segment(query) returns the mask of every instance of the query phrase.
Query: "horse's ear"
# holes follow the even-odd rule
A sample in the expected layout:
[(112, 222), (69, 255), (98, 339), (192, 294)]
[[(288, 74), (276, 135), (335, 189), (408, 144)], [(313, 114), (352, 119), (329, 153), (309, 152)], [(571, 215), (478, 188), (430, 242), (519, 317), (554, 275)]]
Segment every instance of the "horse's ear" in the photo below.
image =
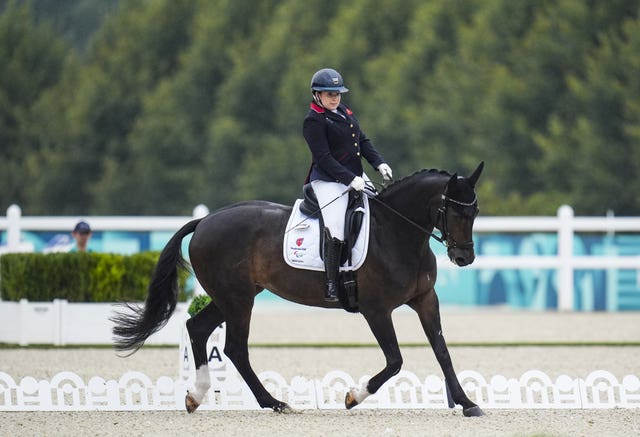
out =
[(468, 180), (472, 187), (476, 187), (475, 186), (483, 169), (484, 165), (484, 161), (481, 161), (477, 168), (476, 169), (468, 179)]
[(458, 175), (456, 171), (450, 178), (447, 184), (448, 189), (452, 189), (455, 185), (457, 183)]

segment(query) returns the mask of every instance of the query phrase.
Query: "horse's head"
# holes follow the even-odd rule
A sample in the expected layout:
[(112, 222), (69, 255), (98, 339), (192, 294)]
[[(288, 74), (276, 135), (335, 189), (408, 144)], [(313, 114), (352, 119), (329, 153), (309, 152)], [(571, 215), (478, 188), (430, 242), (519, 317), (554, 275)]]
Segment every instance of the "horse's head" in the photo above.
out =
[(447, 252), (451, 261), (459, 266), (464, 266), (472, 263), (475, 259), (474, 246), (472, 235), (474, 221), (479, 211), (477, 197), (475, 191), (475, 186), (485, 163), (481, 162), (472, 175), (467, 178), (455, 174), (449, 179), (441, 196), (442, 201), (438, 213), (436, 227), (441, 231), (443, 241), (447, 247)]

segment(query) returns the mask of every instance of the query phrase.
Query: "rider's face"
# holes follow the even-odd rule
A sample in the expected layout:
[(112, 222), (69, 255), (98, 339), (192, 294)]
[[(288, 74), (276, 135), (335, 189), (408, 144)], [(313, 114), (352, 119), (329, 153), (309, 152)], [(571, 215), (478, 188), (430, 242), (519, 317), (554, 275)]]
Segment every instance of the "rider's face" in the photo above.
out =
[(319, 93), (320, 95), (320, 99), (322, 103), (323, 107), (329, 110), (335, 110), (339, 106), (341, 99), (341, 95), (339, 92), (327, 91), (323, 91)]

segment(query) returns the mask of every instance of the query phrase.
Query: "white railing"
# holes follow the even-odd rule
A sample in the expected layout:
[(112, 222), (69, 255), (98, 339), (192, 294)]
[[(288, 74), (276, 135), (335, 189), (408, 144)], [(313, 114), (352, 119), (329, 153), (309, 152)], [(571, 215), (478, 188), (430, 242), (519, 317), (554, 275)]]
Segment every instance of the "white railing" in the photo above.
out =
[(21, 237), (21, 231), (58, 231), (69, 232), (80, 219), (87, 219), (90, 223), (93, 230), (100, 231), (176, 231), (191, 219), (205, 216), (210, 212), (205, 205), (200, 204), (194, 208), (192, 216), (93, 216), (89, 217), (69, 216), (60, 216), (56, 217), (46, 216), (22, 216), (21, 208), (16, 205), (12, 205), (8, 208), (6, 217), (0, 217), (0, 231), (7, 231), (7, 239), (6, 252), (19, 252), (22, 246)]
[[(52, 302), (30, 302), (23, 299), (18, 302), (0, 302), (0, 343), (18, 344), (22, 346), (33, 344), (52, 344), (58, 346), (92, 344), (112, 344), (112, 330), (113, 324), (108, 320), (116, 311), (123, 311), (112, 303), (71, 303), (65, 300), (56, 299)], [(147, 344), (164, 345), (173, 345), (178, 343), (187, 315), (188, 304), (182, 302), (177, 304), (176, 309), (166, 325), (148, 339)]]
[[(612, 234), (621, 232), (640, 233), (640, 217), (575, 217), (571, 206), (564, 205), (559, 208), (557, 217), (479, 217), (474, 224), (474, 232), (479, 233), (553, 232), (558, 234), (558, 254), (551, 256), (478, 256), (474, 263), (464, 268), (481, 269), (556, 269), (558, 273), (558, 310), (571, 312), (574, 308), (574, 269), (629, 269), (636, 270), (640, 281), (640, 256), (621, 256), (617, 255), (597, 256), (576, 256), (572, 250), (575, 232), (588, 232)], [(455, 266), (443, 258), (438, 258), (438, 268), (454, 268)]]
[[(548, 232), (557, 234), (558, 242), (557, 254), (549, 256), (495, 256), (479, 255), (476, 260), (469, 268), (478, 269), (529, 269), (533, 268), (548, 269), (557, 269), (558, 309), (562, 311), (572, 311), (574, 307), (574, 270), (579, 269), (629, 269), (637, 271), (640, 284), (640, 256), (633, 255), (629, 256), (614, 255), (600, 256), (577, 256), (573, 251), (573, 240), (576, 232), (589, 232), (610, 234), (623, 232), (640, 233), (640, 217), (575, 217), (572, 207), (564, 205), (559, 208), (557, 217), (478, 217), (474, 227), (475, 233), (499, 233)], [(19, 251), (24, 248), (20, 240), (20, 233), (25, 230), (69, 231), (77, 221), (79, 217), (23, 217), (19, 206), (13, 205), (8, 208), (6, 218), (0, 217), (0, 231), (7, 230), (7, 245), (4, 251)], [(85, 217), (95, 230), (120, 230), (139, 231), (176, 230), (192, 218), (207, 215), (208, 209), (203, 205), (198, 205), (193, 212), (193, 217), (148, 217), (100, 216)], [(452, 264), (445, 260), (439, 260), (439, 268), (453, 268)]]

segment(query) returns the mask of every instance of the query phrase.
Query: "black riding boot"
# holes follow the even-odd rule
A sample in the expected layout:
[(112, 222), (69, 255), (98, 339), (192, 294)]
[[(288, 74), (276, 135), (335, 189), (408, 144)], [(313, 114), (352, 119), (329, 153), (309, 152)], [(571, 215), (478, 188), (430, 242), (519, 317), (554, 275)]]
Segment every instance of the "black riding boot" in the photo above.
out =
[(343, 241), (336, 238), (332, 238), (330, 231), (325, 228), (324, 241), (324, 257), (325, 269), (327, 277), (325, 293), (325, 301), (330, 302), (334, 302), (338, 301), (337, 295), (338, 287), (338, 276), (341, 252), (343, 244)]

